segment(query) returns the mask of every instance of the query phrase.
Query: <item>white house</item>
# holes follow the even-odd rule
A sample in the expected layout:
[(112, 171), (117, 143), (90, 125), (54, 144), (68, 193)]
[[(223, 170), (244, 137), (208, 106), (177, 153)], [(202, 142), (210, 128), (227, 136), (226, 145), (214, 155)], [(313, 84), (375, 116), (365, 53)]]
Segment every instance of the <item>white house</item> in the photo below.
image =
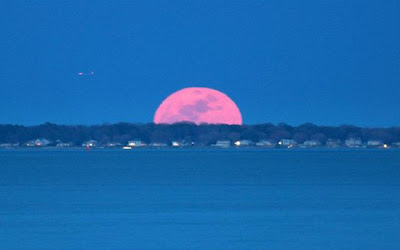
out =
[(96, 147), (100, 146), (99, 142), (95, 140), (90, 140), (85, 142), (81, 145), (84, 147)]
[(154, 143), (150, 143), (149, 146), (156, 147), (165, 147), (169, 146), (165, 143), (157, 142), (152, 142)]
[(25, 146), (30, 147), (44, 147), (50, 144), (50, 141), (46, 139), (42, 138), (43, 139), (38, 139), (26, 142), (25, 145)]
[(128, 141), (128, 145), (126, 146), (133, 147), (141, 147), (146, 146), (146, 143), (140, 140), (131, 140), (133, 141)]
[(231, 142), (228, 140), (219, 140), (221, 141), (217, 141), (216, 144), (211, 145), (214, 146), (223, 148), (227, 148), (231, 146)]
[(287, 147), (291, 147), (297, 144), (297, 142), (295, 140), (291, 139), (283, 139), (279, 141), (278, 144), (278, 145)]
[(319, 141), (313, 140), (306, 140), (308, 141), (304, 141), (303, 144), (305, 147), (315, 147), (320, 145), (321, 143)]
[(56, 145), (56, 147), (69, 147), (73, 146), (73, 143), (58, 142)]
[(370, 147), (381, 147), (383, 144), (383, 142), (379, 140), (371, 140), (367, 141), (367, 146)]
[(348, 147), (360, 147), (362, 146), (362, 142), (361, 139), (357, 138), (350, 138), (346, 140), (345, 141), (345, 145)]
[(272, 142), (268, 140), (261, 140), (255, 144), (257, 145), (255, 146), (262, 147), (267, 147), (272, 148), (270, 147), (275, 147), (276, 143)]
[(254, 142), (250, 140), (239, 140), (241, 141), (236, 141), (234, 144), (237, 146), (246, 147), (254, 145)]

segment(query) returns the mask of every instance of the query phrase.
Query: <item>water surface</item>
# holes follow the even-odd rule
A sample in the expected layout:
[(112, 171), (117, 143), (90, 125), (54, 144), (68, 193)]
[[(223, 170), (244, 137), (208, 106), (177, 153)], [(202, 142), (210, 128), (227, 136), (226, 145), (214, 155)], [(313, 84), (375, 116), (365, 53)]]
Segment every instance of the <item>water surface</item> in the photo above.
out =
[(137, 151), (101, 150), (86, 152), (82, 150), (0, 150), (0, 248), (5, 249), (11, 248), (64, 249), (89, 248), (182, 249), (390, 249), (400, 249), (400, 151), (389, 150), (206, 150), (141, 150)]

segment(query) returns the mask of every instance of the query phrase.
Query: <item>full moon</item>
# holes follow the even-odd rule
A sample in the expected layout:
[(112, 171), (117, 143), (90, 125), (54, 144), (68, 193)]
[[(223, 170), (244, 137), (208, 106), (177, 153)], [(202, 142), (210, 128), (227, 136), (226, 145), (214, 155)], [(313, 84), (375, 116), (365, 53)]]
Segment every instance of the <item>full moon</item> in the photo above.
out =
[(159, 124), (170, 124), (178, 122), (192, 122), (196, 124), (206, 123), (209, 124), (217, 124), (242, 125), (242, 117), (238, 107), (227, 95), (219, 91), (213, 89), (202, 87), (191, 87), (182, 89), (168, 96), (160, 105), (157, 110), (154, 117), (154, 123)]

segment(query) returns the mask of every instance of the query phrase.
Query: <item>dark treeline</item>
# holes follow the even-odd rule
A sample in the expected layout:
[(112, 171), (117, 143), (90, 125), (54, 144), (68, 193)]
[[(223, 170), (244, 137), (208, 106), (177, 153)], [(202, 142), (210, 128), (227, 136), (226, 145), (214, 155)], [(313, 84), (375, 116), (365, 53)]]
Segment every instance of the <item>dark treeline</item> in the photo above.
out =
[(197, 125), (189, 123), (179, 123), (171, 125), (122, 123), (87, 126), (77, 125), (58, 125), (49, 123), (36, 126), (8, 125), (0, 125), (0, 143), (22, 143), (39, 138), (45, 138), (55, 143), (56, 141), (69, 142), (79, 145), (88, 140), (95, 140), (101, 143), (115, 142), (125, 144), (130, 140), (139, 139), (147, 143), (157, 142), (170, 144), (174, 140), (183, 140), (189, 142), (194, 142), (198, 145), (209, 145), (214, 143), (218, 140), (229, 140), (233, 141), (247, 139), (256, 142), (262, 140), (266, 140), (277, 141), (281, 139), (293, 139), (299, 143), (309, 140), (317, 140), (323, 144), (329, 139), (339, 140), (343, 141), (349, 138), (359, 138), (364, 141), (371, 140), (380, 140), (386, 143), (400, 142), (400, 127), (382, 128), (365, 128), (348, 125), (338, 126), (319, 126), (309, 123), (298, 126), (292, 126), (285, 124), (280, 124), (276, 125), (272, 124), (245, 125), (241, 126), (235, 125)]

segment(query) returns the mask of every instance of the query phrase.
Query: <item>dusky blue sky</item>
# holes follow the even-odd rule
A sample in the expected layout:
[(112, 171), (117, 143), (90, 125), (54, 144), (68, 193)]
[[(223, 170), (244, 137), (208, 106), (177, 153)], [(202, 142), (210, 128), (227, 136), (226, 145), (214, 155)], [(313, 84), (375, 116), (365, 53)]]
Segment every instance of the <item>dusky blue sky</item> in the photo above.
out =
[[(283, 122), (295, 125), (308, 122), (324, 125), (353, 124), (363, 126), (400, 126), (400, 0), (373, 1), (283, 1), (92, 1), (0, 1), (0, 123), (32, 125), (49, 121), (60, 124), (95, 124), (107, 122), (151, 122), (156, 109), (163, 99), (173, 92), (185, 87), (200, 86), (213, 88), (224, 92), (236, 102), (241, 111), (246, 124)], [(95, 76), (78, 76), (77, 72), (95, 70)]]

